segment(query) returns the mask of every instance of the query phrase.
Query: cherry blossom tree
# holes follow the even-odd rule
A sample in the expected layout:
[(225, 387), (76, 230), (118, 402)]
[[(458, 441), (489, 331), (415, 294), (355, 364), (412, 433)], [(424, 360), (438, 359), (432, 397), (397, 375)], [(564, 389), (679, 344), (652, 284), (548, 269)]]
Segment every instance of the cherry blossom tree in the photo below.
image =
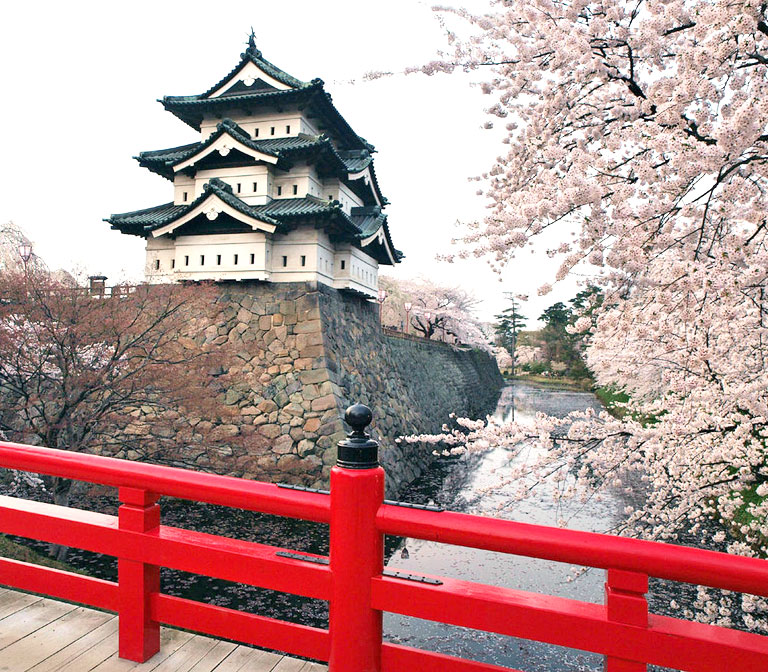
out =
[[(397, 280), (388, 276), (380, 276), (380, 286), (387, 291), (387, 298), (382, 306), (382, 321), (385, 326), (400, 329), (409, 323), (409, 331), (430, 339), (442, 339), (479, 347), (488, 348), (489, 337), (473, 312), (480, 302), (472, 294), (459, 287), (443, 286), (426, 279)], [(406, 303), (411, 307), (406, 310)]]
[[(190, 445), (192, 454), (205, 449), (202, 436), (183, 428), (185, 412), (215, 419), (228, 412), (216, 399), (222, 383), (216, 376), (226, 360), (226, 348), (205, 346), (202, 332), (216, 316), (215, 298), (206, 286), (163, 285), (139, 286), (112, 298), (92, 296), (87, 290), (58, 282), (45, 272), (5, 272), (0, 277), (0, 429), (9, 440), (80, 452), (131, 450), (143, 459), (162, 461), (164, 450)], [(44, 480), (56, 503), (67, 505), (71, 489), (71, 481), (44, 476)], [(142, 431), (152, 421), (169, 424), (162, 432)]]
[[(629, 510), (622, 532), (672, 540), (682, 533), (699, 535), (705, 544), (722, 543), (733, 553), (768, 556), (768, 425), (767, 308), (768, 236), (768, 4), (760, 1), (682, 0), (628, 2), (624, 0), (517, 0), (495, 2), (493, 11), (480, 16), (461, 9), (442, 8), (455, 54), (417, 69), (428, 73), (478, 69), (486, 80), (481, 89), (490, 97), (488, 125), (505, 124), (505, 149), (478, 182), (488, 201), (487, 216), (467, 229), (461, 254), (488, 255), (498, 269), (536, 239), (558, 240), (549, 253), (562, 261), (554, 282), (575, 271), (592, 276), (604, 303), (575, 321), (574, 332), (593, 331), (587, 357), (598, 382), (629, 393), (628, 412), (621, 422), (606, 414), (575, 414), (565, 419), (540, 418), (535, 428), (468, 423), (454, 439), (467, 445), (512, 444), (533, 434), (552, 446), (540, 462), (527, 468), (568, 481), (562, 495), (642, 484), (642, 507)], [(704, 604), (705, 618), (729, 622), (729, 606)], [(766, 625), (752, 601), (744, 608), (746, 626)]]

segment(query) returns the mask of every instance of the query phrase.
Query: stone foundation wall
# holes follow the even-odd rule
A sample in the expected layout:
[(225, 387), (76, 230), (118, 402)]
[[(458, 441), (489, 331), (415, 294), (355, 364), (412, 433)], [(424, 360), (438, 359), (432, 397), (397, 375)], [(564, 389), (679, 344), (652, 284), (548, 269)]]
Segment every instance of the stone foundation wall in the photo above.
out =
[[(230, 447), (202, 451), (193, 418), (188, 449), (177, 455), (164, 455), (164, 461), (249, 478), (327, 488), (329, 473), (336, 459), (336, 443), (346, 435), (342, 415), (348, 405), (359, 402), (369, 405), (375, 414), (371, 432), (381, 443), (381, 461), (388, 474), (389, 494), (395, 494), (399, 486), (415, 478), (431, 460), (431, 449), (396, 444), (399, 435), (439, 431), (451, 413), (477, 417), (493, 410), (503, 381), (493, 358), (480, 351), (455, 349), (442, 343), (388, 336), (378, 327), (378, 305), (315, 283), (272, 284), (247, 282), (221, 284), (221, 299), (225, 304), (224, 319), (205, 330), (205, 341), (215, 344), (229, 343), (237, 354), (230, 372), (236, 382), (227, 386), (225, 402), (235, 412), (213, 429), (220, 437), (232, 439)], [(169, 422), (136, 419), (142, 432), (169, 432)], [(128, 457), (128, 450), (116, 454)], [(169, 417), (171, 425), (179, 418)]]

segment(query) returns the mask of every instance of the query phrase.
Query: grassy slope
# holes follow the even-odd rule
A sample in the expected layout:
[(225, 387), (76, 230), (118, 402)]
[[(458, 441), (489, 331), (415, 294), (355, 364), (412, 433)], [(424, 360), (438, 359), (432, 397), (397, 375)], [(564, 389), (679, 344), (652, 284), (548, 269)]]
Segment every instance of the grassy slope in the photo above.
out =
[(71, 572), (78, 572), (68, 565), (36, 552), (26, 547), (11, 541), (4, 535), (0, 534), (0, 556), (2, 557), (44, 566)]

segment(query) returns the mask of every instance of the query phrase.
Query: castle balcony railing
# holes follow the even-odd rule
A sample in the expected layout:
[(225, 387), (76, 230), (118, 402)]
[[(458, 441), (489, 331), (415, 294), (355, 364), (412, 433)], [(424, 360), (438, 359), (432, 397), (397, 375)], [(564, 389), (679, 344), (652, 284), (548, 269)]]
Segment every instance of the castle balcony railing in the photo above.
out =
[[(687, 547), (541, 526), (385, 502), (384, 473), (377, 463), (377, 446), (363, 431), (371, 419), (370, 410), (360, 405), (348, 409), (346, 419), (356, 430), (339, 444), (337, 465), (332, 469), (330, 492), (314, 491), (136, 462), (11, 443), (0, 443), (0, 466), (117, 487), (121, 504), (117, 516), (0, 496), (0, 532), (111, 555), (119, 559), (117, 583), (7, 559), (0, 559), (0, 584), (119, 612), (119, 656), (135, 661), (145, 661), (158, 651), (162, 623), (330, 663), (330, 672), (499, 672), (505, 668), (382, 641), (382, 613), (388, 612), (604, 654), (607, 672), (641, 672), (648, 664), (698, 672), (755, 672), (768, 669), (768, 636), (649, 613), (646, 597), (649, 576), (768, 597), (768, 561)], [(597, 604), (443, 577), (407, 574), (383, 567), (383, 535), (393, 535), (606, 569), (605, 603)], [(330, 556), (326, 557), (161, 525), (159, 499), (168, 496), (330, 524)], [(158, 580), (161, 566), (328, 601), (330, 605), (329, 629), (311, 627), (163, 594)]]

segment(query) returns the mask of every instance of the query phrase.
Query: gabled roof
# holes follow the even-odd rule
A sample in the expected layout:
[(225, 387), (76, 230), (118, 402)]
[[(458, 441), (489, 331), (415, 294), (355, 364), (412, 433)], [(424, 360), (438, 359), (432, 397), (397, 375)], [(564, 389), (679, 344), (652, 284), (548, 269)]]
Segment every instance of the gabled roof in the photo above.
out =
[(269, 231), (274, 231), (281, 223), (265, 213), (258, 212), (243, 202), (233, 194), (232, 187), (218, 178), (214, 178), (204, 186), (204, 192), (190, 204), (180, 205), (169, 203), (142, 210), (112, 215), (104, 220), (112, 224), (112, 228), (126, 234), (137, 235), (145, 238), (154, 232), (171, 224), (198, 210), (206, 201), (215, 198), (247, 218), (257, 220), (266, 224)]
[[(359, 231), (358, 238), (362, 247), (372, 246), (385, 252), (392, 265), (404, 259), (404, 254), (394, 247), (387, 221), (387, 215), (382, 212), (380, 206), (368, 206), (364, 207), (352, 207), (350, 217)], [(371, 255), (378, 258), (376, 254)]]
[(178, 166), (189, 161), (196, 156), (204, 157), (210, 153), (212, 147), (222, 136), (227, 135), (236, 143), (241, 145), (241, 151), (255, 160), (254, 153), (267, 155), (278, 160), (270, 162), (283, 169), (289, 169), (291, 162), (299, 158), (313, 158), (323, 161), (328, 171), (335, 175), (344, 177), (352, 180), (363, 179), (371, 186), (382, 205), (387, 203), (381, 192), (373, 170), (372, 157), (369, 150), (337, 151), (328, 137), (324, 135), (315, 136), (304, 134), (282, 138), (252, 139), (248, 133), (232, 120), (224, 119), (218, 124), (215, 132), (206, 141), (166, 149), (141, 152), (136, 158), (142, 166), (173, 181), (174, 174), (179, 170)]
[(302, 88), (309, 85), (305, 82), (301, 81), (285, 72), (264, 58), (261, 51), (256, 48), (254, 35), (250, 35), (248, 43), (248, 47), (245, 52), (241, 54), (241, 60), (239, 64), (217, 83), (200, 96), (206, 98), (213, 94), (237, 76), (249, 62), (253, 64), (259, 69), (271, 77), (291, 88)]
[(374, 147), (357, 135), (333, 105), (331, 97), (323, 88), (323, 81), (317, 78), (309, 82), (301, 81), (282, 71), (264, 58), (251, 37), (247, 48), (237, 66), (211, 88), (199, 95), (177, 96), (165, 96), (160, 101), (166, 109), (198, 131), (205, 114), (227, 115), (233, 108), (251, 110), (261, 107), (282, 106), (289, 104), (306, 105), (333, 130), (342, 149), (363, 149), (375, 152)]
[(217, 199), (244, 217), (242, 221), (254, 220), (268, 225), (265, 229), (285, 233), (295, 226), (304, 223), (317, 224), (321, 222), (334, 237), (352, 242), (364, 249), (382, 264), (395, 264), (403, 256), (392, 245), (386, 218), (379, 207), (353, 208), (350, 215), (346, 214), (338, 201), (327, 201), (309, 196), (302, 198), (276, 199), (265, 205), (250, 206), (238, 198), (232, 191), (232, 187), (215, 177), (205, 187), (204, 193), (190, 204), (178, 205), (168, 203), (142, 210), (113, 215), (105, 220), (121, 232), (146, 238), (172, 232), (174, 223), (182, 223), (207, 212), (204, 206), (209, 199)]

